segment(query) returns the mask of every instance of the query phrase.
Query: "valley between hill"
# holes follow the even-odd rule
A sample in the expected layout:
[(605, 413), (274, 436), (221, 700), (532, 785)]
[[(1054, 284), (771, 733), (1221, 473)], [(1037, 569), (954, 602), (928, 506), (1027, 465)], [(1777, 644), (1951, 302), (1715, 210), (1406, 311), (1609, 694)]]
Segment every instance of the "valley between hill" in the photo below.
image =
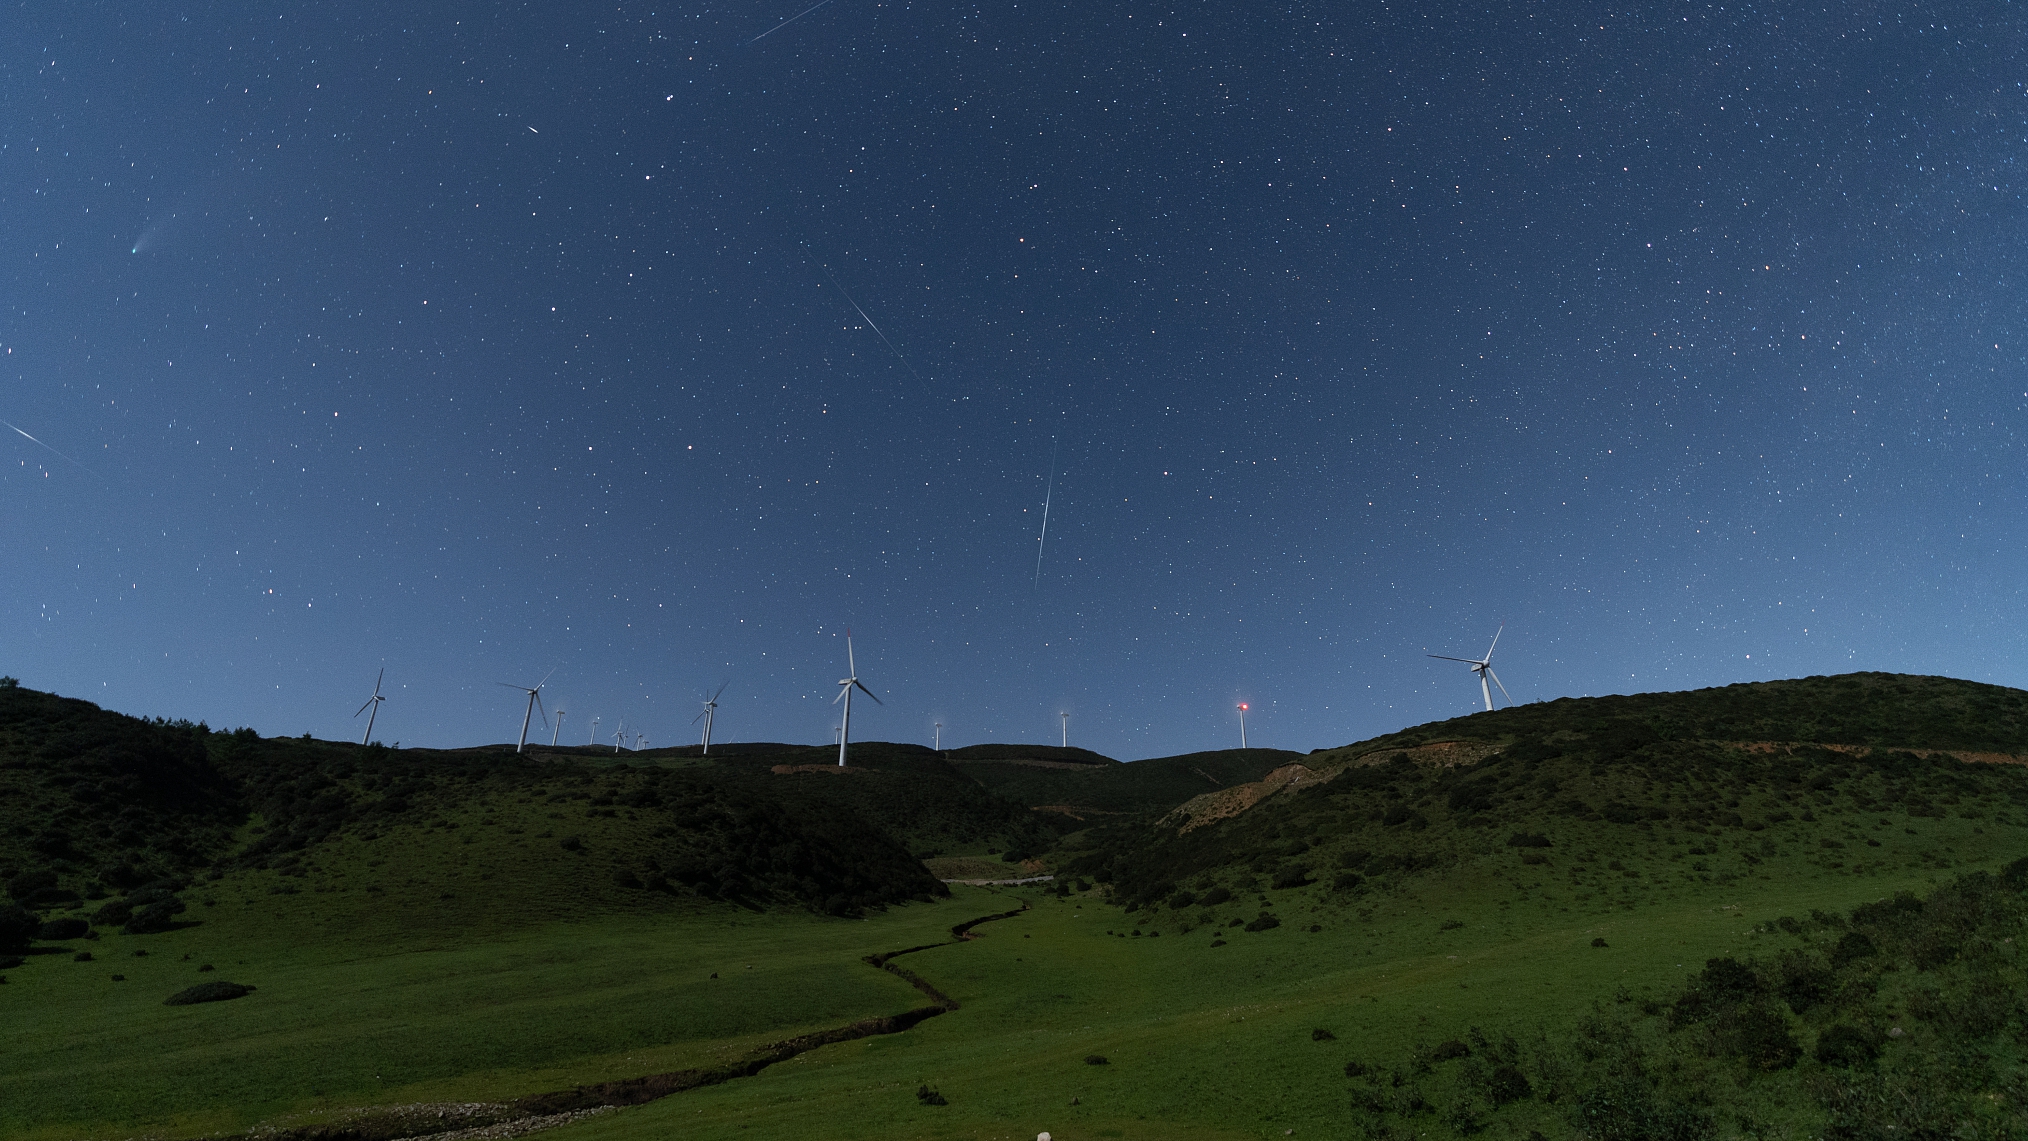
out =
[[(1312, 1134), (1433, 1137), (2006, 1136), (2022, 1130), (2028, 1010), (2016, 943), (2028, 881), (2028, 767), (1946, 755), (2027, 753), (2028, 694), (1943, 679), (1856, 675), (1680, 694), (1548, 703), (1459, 719), (1305, 757), (1258, 750), (1127, 764), (1024, 747), (949, 759), (909, 746), (854, 747), (854, 775), (797, 772), (804, 750), (766, 745), (715, 756), (394, 751), (137, 721), (34, 691), (0, 689), (0, 867), (22, 953), (0, 954), (0, 1134), (20, 1138), (189, 1137), (340, 1119), (355, 1107), (520, 1100), (544, 1092), (727, 1064), (771, 1043), (919, 1008), (922, 994), (864, 959), (911, 946), (907, 967), (960, 1007), (901, 1032), (823, 1045), (741, 1078), (565, 1126), (555, 1137), (1257, 1137)], [(1055, 882), (994, 889), (939, 884), (922, 858), (1053, 867)], [(165, 1007), (169, 995), (214, 978), (255, 987), (232, 1001)], [(953, 944), (952, 925), (1027, 905), (1028, 910)], [(1204, 823), (1182, 807), (1206, 795), (1247, 804)], [(1315, 778), (1234, 793), (1297, 762)]]

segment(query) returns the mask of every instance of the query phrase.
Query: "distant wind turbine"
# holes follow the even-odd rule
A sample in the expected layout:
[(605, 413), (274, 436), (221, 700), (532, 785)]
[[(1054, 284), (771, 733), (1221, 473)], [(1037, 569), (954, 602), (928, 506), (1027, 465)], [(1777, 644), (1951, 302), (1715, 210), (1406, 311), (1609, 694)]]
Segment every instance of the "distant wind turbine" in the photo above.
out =
[(555, 747), (560, 736), (561, 727), (568, 712), (563, 707), (559, 707), (552, 739), (552, 747)]
[(362, 746), (369, 742), (374, 723), (377, 718), (378, 705), (386, 699), (380, 692), (384, 671), (384, 666), (376, 679), (376, 683), (372, 696), (361, 706), (359, 711), (355, 713), (355, 717), (371, 708), (372, 712), (361, 742)]
[(941, 729), (942, 727), (941, 722), (934, 722), (933, 748), (938, 751), (941, 751), (940, 740)]
[[(554, 672), (554, 667), (535, 688), (526, 687), (508, 683), (495, 683), (498, 685), (523, 691), (528, 695), (528, 702), (517, 748), (517, 754), (525, 752), (526, 740), (530, 721), (541, 704), (539, 694), (540, 690)], [(543, 721), (547, 727), (548, 719), (544, 710)]]
[(708, 755), (712, 732), (714, 716), (718, 702), (718, 698), (729, 683), (725, 682), (703, 702), (704, 710), (692, 721), (695, 725), (701, 719), (704, 723), (702, 746), (702, 755)]
[(1247, 703), (1242, 702), (1237, 705), (1240, 726), (1241, 746), (1243, 751), (1248, 748), (1245, 721), (1245, 717), (1249, 707)]
[(615, 752), (617, 755), (621, 751), (625, 733), (623, 719), (615, 734)]
[(1067, 725), (1070, 714), (1066, 711), (1060, 713), (1062, 736), (1062, 746), (1068, 748), (1067, 737)]
[(596, 741), (596, 730), (601, 718), (595, 715), (590, 723), (587, 747), (594, 745)]
[(846, 755), (849, 742), (849, 724), (852, 694), (855, 688), (864, 692), (878, 704), (885, 704), (857, 678), (850, 631), (848, 630), (848, 676), (838, 682), (841, 688), (838, 697), (834, 698), (834, 705), (843, 702), (841, 721), (839, 725), (839, 751), (838, 766), (846, 765)]
[(1491, 694), (1491, 687), (1498, 686), (1504, 698), (1512, 705), (1512, 699), (1491, 669), (1490, 662), (1494, 648), (1504, 628), (1503, 622), (1498, 629), (1485, 657), (1481, 659), (1466, 659), (1441, 655), (1428, 654), (1427, 656), (1438, 659), (1459, 662), (1470, 665), (1481, 681), (1482, 691), (1487, 711), (1494, 710), (1494, 704)]

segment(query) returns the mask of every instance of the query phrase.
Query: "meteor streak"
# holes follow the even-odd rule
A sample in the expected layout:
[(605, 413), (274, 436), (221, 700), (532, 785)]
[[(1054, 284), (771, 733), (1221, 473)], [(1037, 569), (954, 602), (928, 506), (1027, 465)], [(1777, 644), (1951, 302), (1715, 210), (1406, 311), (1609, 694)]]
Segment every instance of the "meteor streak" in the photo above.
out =
[(935, 394), (925, 381), (866, 312), (850, 295), (838, 281), (828, 268), (820, 264), (820, 268), (848, 302), (918, 382), (928, 396), (934, 398)]
[(1034, 582), (1035, 589), (1039, 589), (1039, 576), (1042, 563), (1051, 501), (1053, 497), (1053, 478), (1057, 455), (1057, 440), (1052, 440), (1052, 455), (1048, 483), (1046, 488), (1045, 505), (1040, 534), (1038, 538), (1038, 550)]
[(817, 3), (791, 17), (748, 41), (750, 45), (811, 13), (830, 2), (830, 0), (819, 0)]
[(32, 442), (92, 475), (97, 476), (97, 473), (85, 465), (52, 447), (8, 421), (0, 418), (0, 423)]

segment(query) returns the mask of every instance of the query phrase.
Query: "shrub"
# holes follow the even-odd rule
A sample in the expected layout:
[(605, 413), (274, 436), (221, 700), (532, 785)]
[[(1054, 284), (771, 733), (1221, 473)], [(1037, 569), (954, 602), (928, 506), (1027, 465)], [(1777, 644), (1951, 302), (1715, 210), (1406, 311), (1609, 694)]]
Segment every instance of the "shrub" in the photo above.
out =
[(1263, 913), (1255, 919), (1244, 925), (1244, 930), (1250, 932), (1257, 932), (1275, 928), (1281, 926), (1281, 921), (1271, 914)]
[(1486, 1083), (1487, 1096), (1498, 1106), (1529, 1098), (1534, 1093), (1531, 1084), (1525, 1075), (1515, 1066), (1508, 1064), (1496, 1067), (1489, 1076)]
[(236, 999), (254, 991), (255, 987), (222, 980), (203, 983), (186, 989), (164, 1000), (164, 1005), (178, 1006)]
[(0, 950), (14, 950), (26, 948), (38, 932), (41, 925), (34, 914), (17, 905), (0, 906)]
[(1872, 1036), (1857, 1028), (1842, 1023), (1828, 1028), (1819, 1036), (1815, 1050), (1815, 1059), (1824, 1065), (1845, 1068), (1869, 1067), (1878, 1055), (1878, 1046)]
[(1168, 900), (1167, 906), (1173, 910), (1182, 910), (1191, 906), (1196, 902), (1196, 896), (1188, 890), (1183, 890), (1178, 892)]
[(65, 917), (53, 920), (42, 924), (38, 933), (38, 938), (58, 941), (78, 938), (86, 934), (90, 929), (90, 925), (82, 918)]
[(559, 846), (567, 851), (580, 851), (583, 847), (583, 842), (581, 836), (574, 834), (562, 837), (559, 841)]
[(1471, 1049), (1463, 1040), (1451, 1039), (1440, 1043), (1430, 1052), (1430, 1061), (1439, 1062), (1471, 1056)]
[(88, 962), (93, 961), (93, 956), (91, 952), (87, 951), (83, 951), (75, 954), (73, 957), (73, 962)]
[(1523, 831), (1519, 831), (1510, 836), (1507, 842), (1508, 846), (1520, 848), (1547, 848), (1552, 846), (1552, 842), (1543, 834)]
[(1357, 888), (1364, 882), (1364, 878), (1358, 872), (1346, 871), (1337, 875), (1332, 882), (1332, 891), (1345, 891)]
[(122, 926), (131, 919), (135, 909), (131, 903), (121, 900), (102, 905), (91, 917), (91, 921), (95, 926), (110, 927)]
[(1110, 1063), (1106, 1056), (1097, 1054), (1089, 1055), (1084, 1058), (1084, 1063), (1088, 1065), (1106, 1065)]
[(1462, 928), (1466, 925), (1460, 920), (1451, 919), (1443, 922), (1440, 926), (1440, 931), (1448, 931)]
[(1304, 886), (1312, 882), (1308, 874), (1308, 869), (1303, 867), (1293, 867), (1282, 871), (1275, 876), (1271, 885), (1273, 889), (1280, 890)]
[(1535, 852), (1526, 852), (1521, 855), (1521, 862), (1525, 865), (1544, 865), (1549, 863), (1548, 856)]
[(1355, 1060), (1345, 1063), (1344, 1073), (1347, 1078), (1358, 1078), (1368, 1073), (1370, 1068), (1361, 1062)]
[(1595, 948), (1605, 948), (1609, 946), (1608, 942), (1602, 937), (1595, 937), (1591, 942), (1591, 946)]
[(639, 877), (630, 869), (622, 868), (615, 871), (613, 881), (617, 886), (626, 889), (639, 889), (644, 886)]
[(1841, 936), (1833, 950), (1831, 958), (1834, 966), (1842, 967), (1856, 960), (1873, 956), (1877, 953), (1877, 949), (1871, 940), (1864, 934), (1856, 931), (1850, 931)]
[(9, 879), (6, 886), (9, 895), (15, 899), (25, 901), (34, 897), (40, 893), (57, 887), (58, 879), (55, 872), (44, 869), (36, 869), (20, 873)]
[(931, 1106), (944, 1106), (948, 1104), (947, 1099), (935, 1089), (924, 1084), (917, 1089), (916, 1096), (920, 1104)]
[(1229, 901), (1232, 897), (1231, 891), (1223, 885), (1219, 885), (1212, 888), (1197, 900), (1198, 906), (1211, 907)]
[(148, 904), (136, 911), (122, 930), (127, 934), (150, 934), (169, 930), (174, 920), (174, 916), (186, 910), (186, 904), (174, 896)]
[(1317, 1028), (1312, 1030), (1311, 1037), (1311, 1041), (1331, 1041), (1336, 1039), (1335, 1034), (1327, 1029), (1321, 1028)]

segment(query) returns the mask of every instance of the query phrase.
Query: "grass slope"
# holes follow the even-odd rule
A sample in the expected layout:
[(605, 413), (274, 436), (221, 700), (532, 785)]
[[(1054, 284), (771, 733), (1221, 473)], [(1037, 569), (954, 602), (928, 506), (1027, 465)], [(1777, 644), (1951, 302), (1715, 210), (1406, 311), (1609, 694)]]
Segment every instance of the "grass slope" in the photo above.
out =
[(1303, 754), (1282, 750), (1252, 749), (1212, 751), (1114, 764), (1044, 767), (1029, 762), (1051, 758), (980, 756), (972, 759), (953, 754), (960, 770), (1001, 797), (1032, 807), (1049, 807), (1089, 822), (1125, 814), (1161, 813), (1203, 793), (1258, 780), (1276, 768), (1305, 758)]

